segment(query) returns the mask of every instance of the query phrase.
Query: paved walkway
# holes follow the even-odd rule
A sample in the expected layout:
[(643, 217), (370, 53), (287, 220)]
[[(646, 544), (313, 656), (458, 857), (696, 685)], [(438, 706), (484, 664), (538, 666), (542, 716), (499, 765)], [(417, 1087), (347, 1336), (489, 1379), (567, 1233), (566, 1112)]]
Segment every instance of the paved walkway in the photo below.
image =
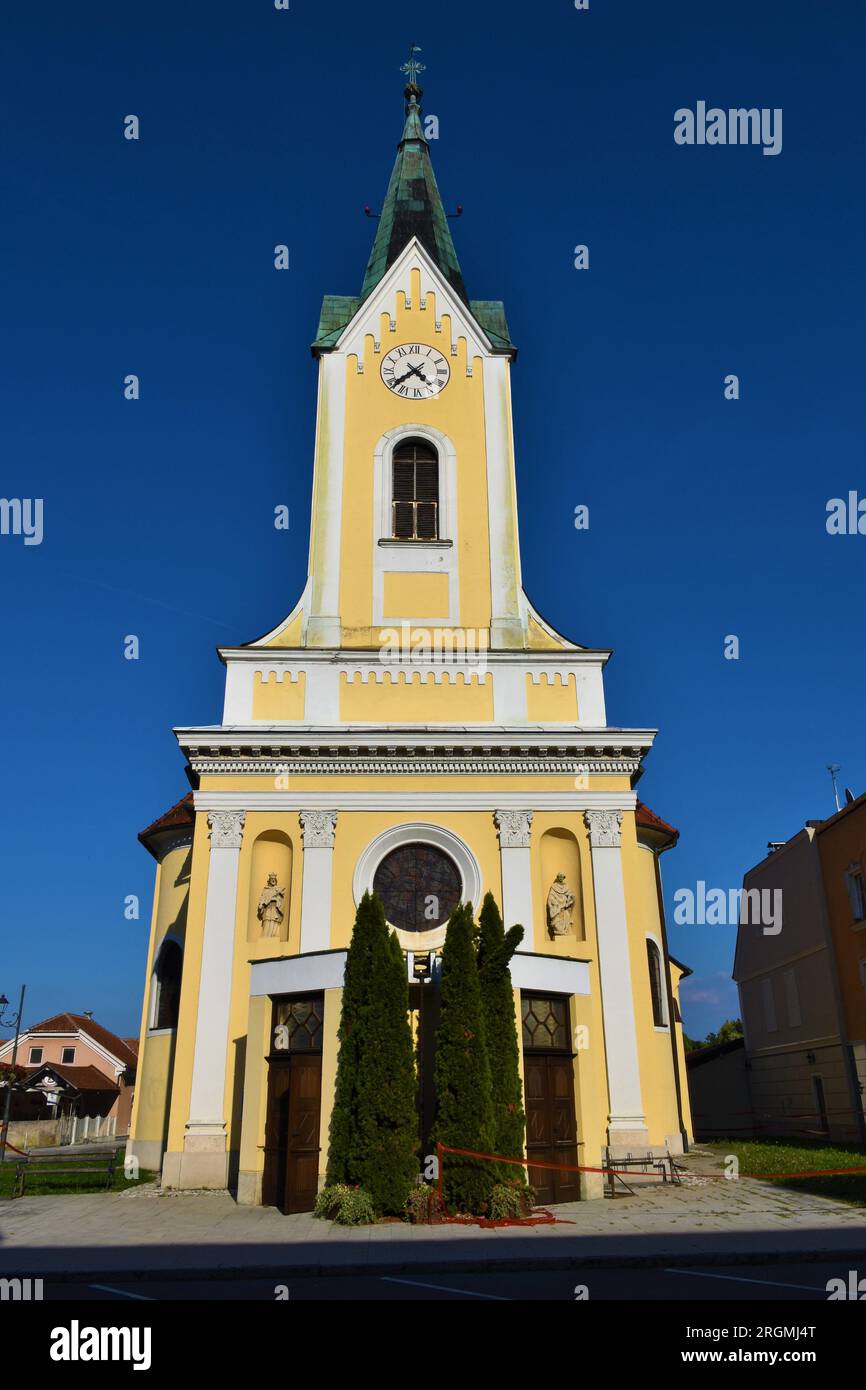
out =
[(284, 1216), (274, 1208), (239, 1207), (227, 1193), (163, 1193), (143, 1185), (123, 1193), (30, 1197), (0, 1203), (0, 1273), (65, 1276), (147, 1271), (167, 1277), (220, 1277), (231, 1273), (392, 1272), (403, 1269), (450, 1269), (622, 1265), (754, 1262), (866, 1254), (866, 1209), (752, 1180), (729, 1181), (692, 1176), (680, 1186), (641, 1187), (633, 1196), (556, 1207), (559, 1225), (487, 1230), (472, 1226), (413, 1227), (401, 1222), (346, 1229), (304, 1215)]

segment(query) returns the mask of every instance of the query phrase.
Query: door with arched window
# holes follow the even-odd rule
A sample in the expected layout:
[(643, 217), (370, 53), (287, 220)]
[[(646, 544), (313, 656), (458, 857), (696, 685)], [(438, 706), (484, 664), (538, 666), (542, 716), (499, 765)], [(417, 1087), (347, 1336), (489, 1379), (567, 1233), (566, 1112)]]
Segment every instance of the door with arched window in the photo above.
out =
[[(575, 1106), (575, 1083), (568, 997), (521, 994), (521, 1004), (525, 1089), (528, 1177), (542, 1204), (571, 1202), (579, 1199), (578, 1146)], [(533, 1167), (533, 1159), (550, 1167)]]
[(262, 1204), (276, 1206), (285, 1213), (312, 1211), (317, 1193), (321, 1151), (320, 1132), (324, 998), (321, 993), (307, 997), (274, 1001), (271, 1051), (268, 1058), (268, 1091), (262, 1195)]

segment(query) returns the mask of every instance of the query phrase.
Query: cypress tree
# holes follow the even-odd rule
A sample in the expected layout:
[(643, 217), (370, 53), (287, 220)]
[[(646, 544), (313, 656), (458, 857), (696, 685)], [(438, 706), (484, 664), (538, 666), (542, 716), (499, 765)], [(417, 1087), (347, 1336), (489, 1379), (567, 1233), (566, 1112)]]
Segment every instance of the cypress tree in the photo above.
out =
[(407, 962), (395, 935), (388, 928), (380, 898), (373, 897), (377, 916), (370, 971), (370, 1004), (366, 1014), (359, 1069), (358, 1100), (359, 1134), (362, 1156), (358, 1179), (370, 1194), (378, 1211), (400, 1214), (418, 1173), (418, 1115), (416, 1105), (417, 1084), (413, 1041), (409, 1017)]
[(345, 967), (340, 1028), (338, 1032), (339, 1048), (334, 1100), (329, 1131), (329, 1152), (326, 1180), (327, 1185), (339, 1183), (356, 1183), (360, 1156), (358, 1113), (358, 1097), (360, 1054), (364, 1030), (364, 1012), (369, 999), (372, 953), (377, 915), (372, 897), (366, 892), (358, 907)]
[[(436, 1143), (490, 1153), (493, 1140), (493, 1116), (490, 1072), (485, 1041), (481, 992), (477, 968), (474, 926), (471, 905), (459, 905), (449, 920), (442, 955), (440, 1006), (434, 1070), (437, 1109), (432, 1138)], [(482, 1209), (496, 1180), (496, 1164), (445, 1154), (443, 1162), (443, 1186), (447, 1204), (475, 1213)]]
[[(523, 926), (514, 926), (506, 933), (501, 915), (493, 895), (489, 891), (485, 896), (479, 919), (479, 935), (477, 959), (487, 1050), (490, 1068), (493, 1117), (493, 1153), (524, 1157), (525, 1123), (514, 1000), (509, 964), (524, 935)], [(525, 1179), (525, 1169), (503, 1166), (502, 1176)]]
[(416, 1083), (412, 1035), (408, 1015), (408, 983), (404, 958), (395, 936), (388, 929), (380, 899), (367, 893), (359, 905), (345, 969), (334, 1104), (331, 1120), (327, 1182), (360, 1185), (369, 1192), (377, 1210), (399, 1213), (417, 1172), (417, 1114), (415, 1106)]

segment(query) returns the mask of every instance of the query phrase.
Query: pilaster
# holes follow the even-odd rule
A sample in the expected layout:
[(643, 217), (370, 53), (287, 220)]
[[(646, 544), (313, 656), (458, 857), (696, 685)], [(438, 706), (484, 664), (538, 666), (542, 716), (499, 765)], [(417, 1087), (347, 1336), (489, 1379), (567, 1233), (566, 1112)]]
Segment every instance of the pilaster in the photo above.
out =
[(609, 1096), (609, 1142), (612, 1147), (648, 1146), (648, 1134), (642, 1100), (621, 853), (622, 810), (586, 810), (584, 816), (590, 838)]

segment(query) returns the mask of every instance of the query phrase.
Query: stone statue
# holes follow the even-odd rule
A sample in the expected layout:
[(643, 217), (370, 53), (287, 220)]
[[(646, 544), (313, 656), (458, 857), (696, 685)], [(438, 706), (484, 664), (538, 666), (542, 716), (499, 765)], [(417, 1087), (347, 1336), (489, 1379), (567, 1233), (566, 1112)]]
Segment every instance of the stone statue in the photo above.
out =
[(284, 917), (284, 910), (285, 888), (278, 886), (276, 873), (270, 872), (268, 878), (267, 883), (261, 894), (257, 909), (257, 915), (262, 924), (262, 937), (269, 938), (278, 937)]
[(559, 871), (550, 889), (547, 899), (548, 926), (551, 937), (569, 935), (572, 930), (572, 913), (576, 900), (566, 883), (566, 875)]

